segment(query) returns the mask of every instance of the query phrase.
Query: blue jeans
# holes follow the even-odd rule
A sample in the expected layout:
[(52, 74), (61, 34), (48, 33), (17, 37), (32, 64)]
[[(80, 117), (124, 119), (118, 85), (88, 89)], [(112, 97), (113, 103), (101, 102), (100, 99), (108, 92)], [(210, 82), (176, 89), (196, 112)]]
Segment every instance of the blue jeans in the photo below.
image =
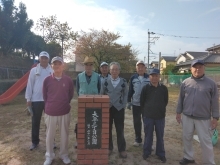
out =
[(147, 156), (151, 155), (153, 139), (153, 133), (155, 129), (156, 135), (156, 155), (160, 157), (164, 157), (165, 156), (164, 141), (163, 137), (164, 137), (165, 119), (166, 118), (159, 119), (155, 119), (144, 117), (144, 127), (145, 137), (144, 142), (143, 153), (146, 157)]

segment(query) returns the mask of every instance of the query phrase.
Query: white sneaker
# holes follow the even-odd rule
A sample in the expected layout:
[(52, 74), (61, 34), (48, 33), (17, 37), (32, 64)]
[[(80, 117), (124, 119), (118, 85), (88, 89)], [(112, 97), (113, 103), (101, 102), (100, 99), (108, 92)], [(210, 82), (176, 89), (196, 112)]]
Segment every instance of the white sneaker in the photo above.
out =
[(53, 160), (54, 159), (46, 158), (45, 163), (44, 161), (44, 165), (51, 165), (51, 164)]
[(66, 164), (70, 164), (71, 162), (71, 161), (68, 157), (67, 155), (66, 157), (62, 158), (63, 163)]
[(141, 143), (135, 142), (134, 142), (133, 146), (136, 146), (137, 147), (141, 145)]

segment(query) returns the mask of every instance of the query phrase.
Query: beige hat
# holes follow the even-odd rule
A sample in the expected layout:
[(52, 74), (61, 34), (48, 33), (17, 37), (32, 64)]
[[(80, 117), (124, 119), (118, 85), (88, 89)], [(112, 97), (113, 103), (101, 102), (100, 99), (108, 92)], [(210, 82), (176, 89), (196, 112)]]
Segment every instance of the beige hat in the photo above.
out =
[(94, 59), (95, 58), (86, 56), (84, 60), (83, 64), (90, 63), (94, 63)]

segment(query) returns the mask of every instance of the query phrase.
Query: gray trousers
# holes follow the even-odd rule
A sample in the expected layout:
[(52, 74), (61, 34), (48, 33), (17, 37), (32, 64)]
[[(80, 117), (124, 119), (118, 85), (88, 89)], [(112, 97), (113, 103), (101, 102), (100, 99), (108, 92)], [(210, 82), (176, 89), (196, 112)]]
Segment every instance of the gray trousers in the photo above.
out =
[(69, 112), (68, 114), (60, 116), (52, 116), (45, 114), (44, 119), (45, 117), (45, 123), (47, 128), (46, 133), (46, 152), (45, 157), (51, 159), (51, 160), (54, 159), (55, 155), (53, 148), (57, 125), (59, 130), (60, 136), (60, 150), (59, 154), (61, 159), (62, 159), (68, 156), (68, 143), (70, 119), (71, 116)]
[(212, 141), (211, 139), (213, 131), (211, 129), (211, 121), (209, 120), (197, 120), (189, 117), (185, 115), (182, 115), (183, 136), (184, 150), (184, 158), (191, 160), (194, 160), (193, 155), (194, 157), (193, 144), (193, 137), (195, 129), (199, 138), (202, 152), (202, 163), (205, 165), (215, 165), (213, 148)]

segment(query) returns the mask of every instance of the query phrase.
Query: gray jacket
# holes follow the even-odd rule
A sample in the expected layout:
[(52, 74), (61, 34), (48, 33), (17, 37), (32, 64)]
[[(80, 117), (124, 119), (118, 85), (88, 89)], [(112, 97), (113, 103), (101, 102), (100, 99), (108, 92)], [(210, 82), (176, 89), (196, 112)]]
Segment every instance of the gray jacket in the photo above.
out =
[(205, 76), (201, 77), (203, 78), (197, 79), (193, 77), (190, 77), (184, 80), (181, 85), (178, 103), (176, 111), (178, 114), (182, 113), (190, 117), (192, 117), (198, 119), (210, 119), (212, 115), (212, 117), (219, 117), (219, 99), (217, 86), (215, 82)]
[(133, 75), (130, 79), (129, 88), (128, 97), (127, 101), (130, 102), (132, 102), (133, 105), (140, 106), (140, 97), (142, 89), (147, 83), (148, 85), (150, 81), (149, 79), (149, 75), (145, 73), (142, 80), (139, 79), (139, 75), (137, 73)]
[(120, 81), (116, 87), (114, 88), (112, 84), (111, 79), (109, 76), (105, 81), (102, 82), (100, 93), (102, 95), (108, 95), (110, 99), (110, 107), (114, 106), (117, 110), (120, 110), (126, 107), (128, 91), (127, 83), (125, 79), (121, 78), (120, 77)]

